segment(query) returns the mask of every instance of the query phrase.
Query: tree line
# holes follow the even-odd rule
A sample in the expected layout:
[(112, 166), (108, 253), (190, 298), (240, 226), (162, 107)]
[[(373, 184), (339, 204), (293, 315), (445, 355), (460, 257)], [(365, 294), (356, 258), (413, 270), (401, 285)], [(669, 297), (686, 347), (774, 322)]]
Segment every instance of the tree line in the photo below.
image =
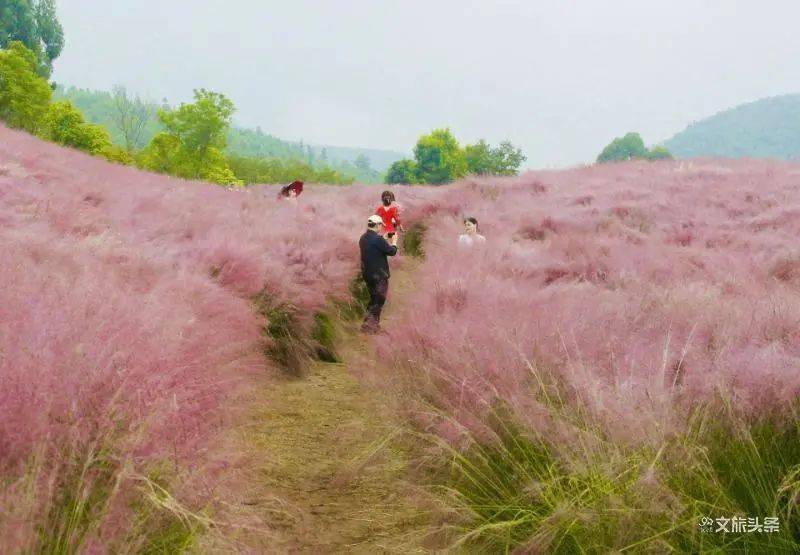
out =
[[(353, 162), (329, 163), (324, 147), (320, 152), (307, 145), (287, 143), (258, 131), (232, 129), (233, 102), (222, 94), (202, 89), (194, 91), (194, 101), (172, 108), (165, 102), (160, 106), (129, 95), (123, 87), (117, 87), (109, 94), (77, 90), (76, 97), (85, 98), (85, 108), (98, 109), (94, 119), (108, 124), (90, 123), (70, 99), (53, 99), (53, 86), (48, 83), (53, 61), (63, 50), (64, 34), (56, 15), (54, 0), (0, 0), (0, 118), (10, 126), (26, 130), (48, 140), (117, 162), (189, 179), (201, 179), (226, 185), (241, 185), (247, 183), (275, 183), (301, 179), (305, 181), (348, 184), (358, 179), (363, 182), (379, 182), (380, 174), (371, 168), (369, 159), (362, 155)], [(526, 158), (510, 141), (504, 141), (495, 147), (482, 140), (462, 148), (449, 129), (436, 129), (416, 141), (413, 159), (398, 160), (391, 165), (385, 177), (386, 183), (433, 184), (447, 183), (467, 175), (516, 175)], [(639, 133), (629, 133), (613, 140), (598, 156), (598, 163), (635, 159), (654, 160), (672, 157), (663, 146), (647, 149)], [(229, 141), (234, 143), (235, 152), (228, 150)]]
[[(337, 184), (353, 179), (363, 183), (378, 183), (383, 181), (382, 173), (372, 168), (370, 160), (362, 154), (351, 161), (328, 155), (327, 148), (308, 145), (303, 142), (289, 142), (264, 132), (260, 128), (250, 129), (232, 126), (226, 132), (226, 154), (231, 164), (235, 158), (237, 167), (241, 167), (243, 159), (259, 159), (259, 164), (251, 163), (246, 165), (267, 168), (258, 175), (269, 182), (281, 181), (285, 175), (293, 172), (298, 178), (314, 182), (333, 178)], [(165, 98), (160, 104), (129, 95), (123, 87), (114, 87), (111, 92), (57, 86), (54, 94), (56, 98), (69, 100), (82, 111), (89, 121), (106, 126), (111, 134), (113, 142), (125, 146), (127, 150), (139, 150), (148, 144), (154, 136), (166, 129), (158, 118), (159, 109), (172, 110)], [(247, 176), (238, 176), (247, 183), (251, 182)]]
[(391, 165), (386, 175), (386, 183), (393, 184), (401, 183), (408, 184), (441, 184), (450, 182), (469, 174), (478, 175), (517, 175), (520, 166), (526, 159), (521, 150), (508, 141), (501, 142), (499, 146), (493, 147), (484, 140), (462, 148), (448, 127), (436, 130), (419, 138), (414, 149), (414, 159), (402, 159)]
[[(116, 87), (108, 97), (111, 105), (109, 127), (87, 121), (83, 114), (69, 99), (54, 99), (53, 86), (48, 82), (53, 62), (60, 54), (64, 45), (63, 30), (57, 18), (54, 0), (0, 0), (0, 119), (11, 127), (25, 130), (42, 138), (120, 163), (190, 179), (201, 179), (226, 185), (262, 182), (281, 182), (293, 179), (333, 183), (352, 183), (354, 178), (332, 168), (299, 160), (281, 160), (229, 155), (226, 148), (235, 106), (224, 95), (203, 89), (194, 91), (194, 102), (171, 108), (166, 105), (158, 107), (128, 95), (124, 88)], [(109, 129), (113, 130), (120, 145), (115, 144)], [(242, 137), (244, 143), (253, 137)]]
[[(317, 166), (298, 160), (253, 158), (231, 155), (226, 150), (228, 137), (235, 108), (233, 102), (222, 94), (202, 89), (194, 91), (194, 101), (172, 108), (166, 106), (157, 108), (127, 93), (124, 88), (116, 87), (111, 95), (113, 109), (111, 113), (112, 123), (124, 146), (115, 145), (106, 126), (87, 122), (81, 112), (68, 100), (54, 100), (52, 87), (41, 73), (42, 61), (38, 54), (28, 48), (20, 41), (13, 41), (0, 51), (0, 118), (9, 126), (25, 130), (42, 138), (120, 163), (188, 179), (200, 179), (220, 184), (237, 186), (246, 183), (276, 183), (294, 179), (339, 184), (351, 184), (355, 179), (332, 168)], [(159, 131), (145, 144), (146, 129), (155, 117)]]

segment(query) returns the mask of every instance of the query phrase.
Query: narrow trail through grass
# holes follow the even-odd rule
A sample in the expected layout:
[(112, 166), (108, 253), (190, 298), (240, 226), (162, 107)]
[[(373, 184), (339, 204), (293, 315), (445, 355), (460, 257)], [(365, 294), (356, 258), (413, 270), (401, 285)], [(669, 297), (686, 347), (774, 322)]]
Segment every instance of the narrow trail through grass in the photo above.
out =
[[(245, 542), (253, 548), (267, 552), (296, 553), (405, 553), (422, 552), (422, 540), (429, 526), (426, 511), (420, 508), (420, 493), (409, 481), (410, 450), (404, 422), (397, 417), (391, 392), (379, 389), (356, 377), (375, 371), (377, 362), (371, 338), (358, 332), (359, 323), (345, 323), (339, 331), (338, 348), (342, 363), (315, 362), (302, 378), (285, 378), (264, 385), (258, 396), (257, 409), (248, 419), (244, 432), (257, 468), (253, 474), (260, 483), (253, 485), (254, 499), (249, 502), (269, 528), (269, 533), (256, 535)], [(411, 279), (415, 263), (412, 258), (405, 258), (394, 266), (389, 299), (385, 311), (385, 325), (390, 326), (404, 308), (405, 293), (413, 286)]]

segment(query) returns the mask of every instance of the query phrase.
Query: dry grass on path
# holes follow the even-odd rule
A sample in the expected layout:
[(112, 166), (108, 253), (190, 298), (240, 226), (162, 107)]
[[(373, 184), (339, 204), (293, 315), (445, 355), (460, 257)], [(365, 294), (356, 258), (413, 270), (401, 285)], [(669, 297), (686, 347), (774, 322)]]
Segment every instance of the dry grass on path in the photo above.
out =
[[(424, 506), (425, 493), (411, 483), (410, 465), (411, 453), (405, 424), (398, 418), (389, 392), (371, 386), (368, 380), (356, 379), (377, 370), (371, 339), (358, 333), (356, 324), (342, 324), (339, 330), (339, 349), (343, 363), (314, 363), (302, 378), (285, 378), (265, 384), (254, 396), (257, 401), (243, 428), (243, 440), (251, 452), (247, 472), (252, 485), (242, 511), (257, 515), (264, 524), (262, 532), (243, 532), (227, 538), (236, 549), (282, 553), (405, 553), (424, 552), (423, 544), (429, 523), (429, 512)], [(402, 292), (410, 286), (410, 271), (414, 263), (407, 259), (396, 271), (393, 280), (399, 287), (392, 291), (387, 311), (387, 321), (402, 308)]]

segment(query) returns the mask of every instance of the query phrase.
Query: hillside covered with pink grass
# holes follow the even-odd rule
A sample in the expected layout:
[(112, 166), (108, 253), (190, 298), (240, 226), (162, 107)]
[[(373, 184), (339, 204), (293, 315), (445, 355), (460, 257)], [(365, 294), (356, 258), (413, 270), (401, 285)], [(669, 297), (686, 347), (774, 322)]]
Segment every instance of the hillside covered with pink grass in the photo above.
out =
[[(800, 165), (752, 161), (690, 161), (607, 165), (494, 179), (468, 179), (446, 187), (395, 187), (407, 226), (424, 225), (424, 257), (415, 269), (407, 310), (376, 343), (391, 376), (378, 376), (384, 387), (397, 388), (412, 423), (447, 439), (452, 448), (466, 453), (477, 444), (490, 445), (498, 413), (522, 428), (522, 436), (560, 444), (552, 457), (570, 468), (586, 466), (586, 420), (601, 442), (662, 450), (669, 439), (688, 430), (696, 408), (727, 406), (750, 422), (766, 415), (787, 421), (800, 388), (800, 248)], [(150, 174), (112, 164), (0, 127), (0, 248), (4, 262), (0, 296), (0, 544), (16, 551), (64, 547), (98, 552), (136, 549), (136, 493), (141, 481), (164, 481), (180, 502), (196, 508), (213, 502), (215, 476), (238, 456), (218, 449), (239, 414), (246, 392), (280, 372), (268, 357), (270, 321), (254, 302), (258, 296), (294, 316), (307, 332), (316, 314), (350, 298), (352, 281), (359, 269), (357, 240), (380, 195), (376, 187), (308, 185), (297, 206), (276, 201), (276, 187), (262, 186), (234, 190)], [(457, 239), (464, 216), (475, 216), (487, 241), (484, 247), (458, 248)], [(605, 528), (598, 553), (639, 541), (629, 527)], [(658, 509), (666, 527), (679, 516), (695, 528), (684, 497)], [(650, 512), (661, 497), (642, 494), (627, 507)], [(506, 547), (524, 545), (535, 535), (505, 536)], [(531, 548), (551, 549), (556, 535), (530, 543)], [(695, 544), (691, 532), (662, 548)], [(653, 481), (667, 484), (667, 470)], [(76, 531), (74, 521), (94, 523)], [(705, 496), (692, 509), (708, 508)], [(731, 501), (726, 510), (745, 510)]]
[[(238, 395), (277, 370), (264, 356), (270, 340), (261, 332), (268, 324), (251, 302), (256, 293), (266, 293), (272, 306), (286, 306), (306, 324), (333, 299), (348, 299), (348, 286), (358, 271), (357, 248), (353, 248), (376, 195), (366, 187), (310, 187), (301, 209), (277, 203), (275, 187), (231, 191), (212, 185), (160, 176), (109, 163), (0, 127), (0, 209), (3, 285), (0, 289), (0, 468), (5, 486), (0, 496), (0, 544), (24, 550), (36, 544), (38, 526), (47, 522), (58, 530), (63, 516), (58, 514), (65, 490), (86, 498), (118, 481), (111, 499), (92, 509), (110, 516), (92, 515), (103, 523), (85, 539), (77, 539), (85, 545), (113, 546), (127, 528), (126, 495), (135, 479), (166, 460), (179, 467), (185, 496), (212, 471), (204, 468), (219, 457), (208, 451), (236, 414)], [(68, 538), (73, 531), (61, 529), (52, 536)]]
[[(439, 439), (427, 456), (446, 460), (445, 504), (456, 517), (450, 526), (455, 546), (498, 553), (516, 549), (526, 553), (709, 552), (793, 553), (800, 549), (797, 510), (800, 431), (796, 400), (800, 391), (800, 166), (794, 164), (698, 160), (687, 162), (630, 163), (526, 174), (518, 178), (465, 180), (453, 186), (427, 210), (426, 259), (416, 273), (416, 286), (406, 301), (413, 307), (381, 342), (381, 356), (395, 371), (387, 378), (406, 395), (408, 418)], [(705, 521), (732, 517), (780, 523), (772, 533), (706, 534), (699, 526)], [(487, 242), (460, 248), (456, 240), (464, 216), (476, 216)]]

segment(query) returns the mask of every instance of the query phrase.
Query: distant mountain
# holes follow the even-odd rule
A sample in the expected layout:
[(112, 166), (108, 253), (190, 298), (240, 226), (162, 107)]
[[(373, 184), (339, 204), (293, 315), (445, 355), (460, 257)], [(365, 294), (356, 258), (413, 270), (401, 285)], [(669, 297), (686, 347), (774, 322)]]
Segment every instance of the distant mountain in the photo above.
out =
[(684, 130), (663, 143), (676, 158), (714, 156), (734, 158), (747, 157), (789, 159), (800, 159), (800, 93), (767, 98), (728, 109), (708, 118), (693, 123)]

